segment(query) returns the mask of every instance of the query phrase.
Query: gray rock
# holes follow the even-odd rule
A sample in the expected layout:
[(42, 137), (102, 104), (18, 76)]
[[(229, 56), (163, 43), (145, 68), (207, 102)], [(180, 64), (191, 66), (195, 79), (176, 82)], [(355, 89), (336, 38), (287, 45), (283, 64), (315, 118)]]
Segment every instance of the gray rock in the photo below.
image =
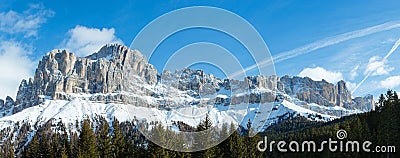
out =
[(4, 100), (0, 99), (0, 110), (3, 110), (4, 108)]
[(34, 79), (28, 81), (24, 80), (21, 82), (17, 96), (16, 104), (20, 105), (24, 108), (39, 104), (44, 96), (49, 96), (53, 99), (68, 99), (67, 93), (88, 93), (92, 94), (99, 93), (107, 94), (122, 91), (132, 91), (132, 87), (131, 82), (134, 81), (139, 83), (141, 82), (152, 85), (157, 82), (157, 70), (150, 64), (149, 64), (144, 56), (136, 50), (132, 50), (125, 46), (117, 44), (108, 44), (100, 49), (98, 52), (83, 58), (77, 57), (72, 53), (65, 50), (53, 50), (43, 57), (39, 63), (34, 75)]
[(291, 77), (287, 75), (280, 78), (277, 84), (278, 85), (277, 89), (289, 95), (294, 95), (299, 99), (308, 103), (315, 103), (321, 105), (328, 106), (337, 106), (344, 107), (350, 109), (356, 108), (361, 110), (370, 111), (373, 107), (374, 101), (372, 95), (367, 96), (366, 98), (358, 97), (352, 100), (351, 94), (347, 88), (345, 81), (339, 81), (336, 85), (329, 83), (324, 80), (320, 81), (314, 81), (307, 77)]
[(4, 109), (10, 109), (14, 107), (14, 100), (9, 96), (7, 96), (6, 99), (4, 106)]
[(347, 108), (351, 109), (349, 108), (357, 109), (361, 110), (366, 111), (374, 110), (375, 106), (375, 103), (372, 95), (368, 95), (364, 97), (356, 97), (352, 100), (354, 101), (353, 104), (347, 105), (347, 107), (345, 108)]

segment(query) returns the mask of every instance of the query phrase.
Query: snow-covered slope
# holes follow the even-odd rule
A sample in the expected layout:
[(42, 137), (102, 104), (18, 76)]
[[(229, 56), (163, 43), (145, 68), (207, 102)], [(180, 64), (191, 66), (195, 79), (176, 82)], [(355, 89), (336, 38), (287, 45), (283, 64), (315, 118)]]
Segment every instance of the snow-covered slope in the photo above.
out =
[(239, 104), (228, 106), (218, 104), (206, 106), (191, 106), (168, 110), (151, 107), (145, 107), (114, 103), (101, 103), (89, 101), (87, 94), (79, 97), (75, 96), (71, 101), (61, 100), (47, 100), (39, 105), (28, 108), (13, 115), (0, 118), (0, 129), (11, 128), (18, 123), (30, 123), (32, 132), (50, 120), (54, 124), (62, 122), (72, 131), (76, 131), (76, 121), (80, 122), (83, 118), (88, 118), (92, 120), (96, 119), (96, 117), (101, 116), (111, 122), (114, 117), (121, 121), (130, 121), (135, 120), (151, 122), (160, 122), (167, 126), (172, 126), (173, 121), (181, 121), (193, 127), (197, 126), (207, 113), (215, 126), (220, 126), (224, 123), (239, 123), (245, 128), (249, 118), (257, 131), (262, 131), (267, 127), (283, 118), (293, 115), (303, 116), (315, 121), (329, 121), (339, 117), (319, 113), (299, 106), (291, 102), (284, 100), (280, 102), (257, 104)]

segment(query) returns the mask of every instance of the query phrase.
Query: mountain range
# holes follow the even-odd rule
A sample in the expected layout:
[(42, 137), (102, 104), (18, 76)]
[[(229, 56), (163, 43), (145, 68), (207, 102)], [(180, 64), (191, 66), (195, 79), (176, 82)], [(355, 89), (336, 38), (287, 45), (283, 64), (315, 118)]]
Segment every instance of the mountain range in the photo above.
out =
[[(15, 98), (9, 97), (0, 100), (0, 144), (9, 140), (19, 147), (27, 144), (38, 128), (43, 125), (50, 122), (57, 128), (58, 123), (62, 122), (72, 131), (76, 131), (76, 123), (87, 117), (94, 122), (99, 115), (111, 123), (114, 117), (122, 121), (131, 120), (154, 122), (156, 121), (179, 131), (173, 122), (180, 121), (195, 128), (207, 113), (214, 125), (219, 126), (225, 123), (234, 122), (241, 126), (246, 127), (246, 122), (251, 121), (256, 131), (262, 131), (280, 121), (294, 116), (302, 116), (313, 121), (329, 121), (352, 114), (370, 111), (375, 107), (373, 96), (353, 97), (347, 88), (344, 80), (334, 84), (326, 81), (315, 81), (307, 77), (287, 76), (248, 76), (241, 80), (231, 79), (221, 79), (211, 74), (207, 74), (202, 70), (183, 69), (159, 73), (155, 67), (147, 62), (147, 58), (137, 50), (132, 50), (126, 46), (118, 44), (107, 44), (97, 52), (85, 57), (78, 57), (73, 53), (66, 50), (54, 50), (46, 54), (40, 61), (32, 78), (22, 80)], [(25, 132), (20, 132), (22, 128), (26, 128)]]

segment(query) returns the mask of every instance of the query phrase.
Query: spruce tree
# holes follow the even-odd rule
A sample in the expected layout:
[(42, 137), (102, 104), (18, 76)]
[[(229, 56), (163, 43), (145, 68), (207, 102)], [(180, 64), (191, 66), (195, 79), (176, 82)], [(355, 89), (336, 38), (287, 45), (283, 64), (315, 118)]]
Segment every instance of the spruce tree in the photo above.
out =
[(49, 138), (47, 134), (42, 134), (40, 141), (40, 145), (39, 148), (41, 157), (51, 158), (52, 156), (52, 149), (51, 145), (49, 141)]
[(240, 135), (238, 131), (236, 129), (234, 124), (231, 124), (230, 131), (234, 131), (233, 132), (228, 139), (230, 154), (231, 157), (245, 157), (245, 146), (242, 139), (243, 139)]
[(382, 94), (381, 94), (378, 101), (379, 104), (377, 105), (379, 105), (376, 110), (376, 111), (380, 111), (381, 107), (384, 105), (385, 99), (384, 95)]
[(204, 151), (204, 156), (209, 158), (216, 157), (219, 155), (220, 150), (218, 146), (214, 146), (210, 148), (210, 146), (216, 143), (216, 140), (218, 140), (216, 130), (216, 128), (212, 128), (213, 124), (207, 112), (205, 119), (201, 122), (200, 123), (197, 128), (197, 131), (200, 132), (199, 137), (200, 135), (200, 139), (198, 143), (199, 144), (200, 144), (202, 148), (209, 148)]
[(119, 126), (119, 122), (118, 120), (114, 118), (114, 120), (112, 124), (113, 130), (112, 148), (113, 157), (123, 157), (125, 153), (125, 142), (124, 137), (121, 130)]
[(111, 139), (109, 135), (109, 126), (107, 122), (104, 122), (101, 127), (103, 127), (100, 130), (100, 134), (98, 139), (99, 143), (99, 149), (100, 157), (104, 158), (108, 158), (112, 157), (112, 150), (111, 143)]
[(223, 157), (226, 157), (232, 154), (230, 154), (229, 145), (229, 137), (228, 137), (230, 132), (228, 130), (228, 124), (224, 123), (221, 128), (219, 136), (220, 136), (220, 140), (223, 139), (225, 139), (219, 144), (218, 145), (219, 150), (220, 148), (220, 153), (219, 155)]
[(58, 139), (57, 133), (53, 133), (53, 135), (51, 141), (51, 150), (52, 148), (51, 153), (52, 157), (58, 157), (62, 156), (60, 154), (60, 149), (62, 149), (58, 146), (60, 146), (59, 143), (60, 143)]
[(257, 144), (259, 140), (257, 136), (250, 137), (252, 136), (254, 131), (253, 132), (252, 123), (250, 119), (249, 118), (247, 125), (246, 137), (244, 138), (245, 140), (246, 150), (243, 152), (245, 152), (247, 156), (245, 157), (253, 157), (251, 158), (261, 157), (262, 155), (262, 153), (257, 150)]
[(37, 134), (35, 134), (32, 139), (30, 143), (29, 144), (29, 145), (26, 156), (32, 158), (38, 158), (40, 157), (39, 148), (39, 139)]
[(97, 147), (95, 139), (95, 135), (90, 125), (90, 121), (87, 119), (86, 118), (83, 122), (80, 135), (79, 136), (78, 144), (79, 146), (79, 157), (86, 158), (91, 158), (98, 157), (98, 154)]

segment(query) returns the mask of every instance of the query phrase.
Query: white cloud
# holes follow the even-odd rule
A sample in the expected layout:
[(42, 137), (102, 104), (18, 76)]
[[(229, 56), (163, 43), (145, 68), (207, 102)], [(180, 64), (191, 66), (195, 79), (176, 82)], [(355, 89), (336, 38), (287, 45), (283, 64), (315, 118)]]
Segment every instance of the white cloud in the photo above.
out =
[(26, 37), (37, 36), (37, 32), (41, 25), (45, 22), (46, 22), (47, 18), (51, 17), (55, 14), (52, 10), (46, 9), (41, 5), (30, 5), (29, 8), (21, 13), (11, 10), (7, 12), (0, 12), (0, 31), (11, 34), (22, 33), (23, 33), (25, 38)]
[(13, 98), (15, 98), (17, 91), (19, 85), (22, 79), (26, 79), (32, 76), (34, 71), (34, 67), (35, 63), (26, 56), (30, 53), (29, 48), (19, 43), (12, 41), (0, 41), (0, 95), (0, 99), (4, 99), (6, 96), (10, 96)]
[(309, 77), (314, 80), (319, 81), (323, 79), (331, 83), (335, 83), (341, 80), (343, 80), (343, 75), (339, 72), (335, 72), (329, 71), (321, 67), (317, 67), (313, 68), (306, 68), (301, 71), (298, 76), (303, 77)]
[(400, 86), (400, 76), (393, 76), (389, 77), (381, 81), (380, 82), (380, 87), (382, 88), (386, 88), (390, 89)]
[(97, 51), (103, 46), (106, 44), (111, 43), (123, 43), (120, 39), (115, 36), (115, 29), (113, 28), (107, 29), (109, 28), (104, 28), (100, 29), (96, 28), (90, 28), (83, 26), (77, 25), (74, 29), (70, 29), (68, 33), (69, 37), (67, 40), (63, 42), (63, 47), (75, 53), (79, 56), (86, 56), (93, 53)]
[(371, 74), (371, 76), (387, 75), (392, 71), (394, 70), (394, 67), (390, 67), (387, 65), (386, 64), (386, 60), (380, 60), (380, 57), (376, 56), (370, 58), (365, 71), (364, 73), (365, 75), (370, 74)]
[(352, 80), (356, 77), (358, 76), (357, 70), (359, 69), (359, 65), (357, 65), (351, 70), (350, 75), (350, 80)]

